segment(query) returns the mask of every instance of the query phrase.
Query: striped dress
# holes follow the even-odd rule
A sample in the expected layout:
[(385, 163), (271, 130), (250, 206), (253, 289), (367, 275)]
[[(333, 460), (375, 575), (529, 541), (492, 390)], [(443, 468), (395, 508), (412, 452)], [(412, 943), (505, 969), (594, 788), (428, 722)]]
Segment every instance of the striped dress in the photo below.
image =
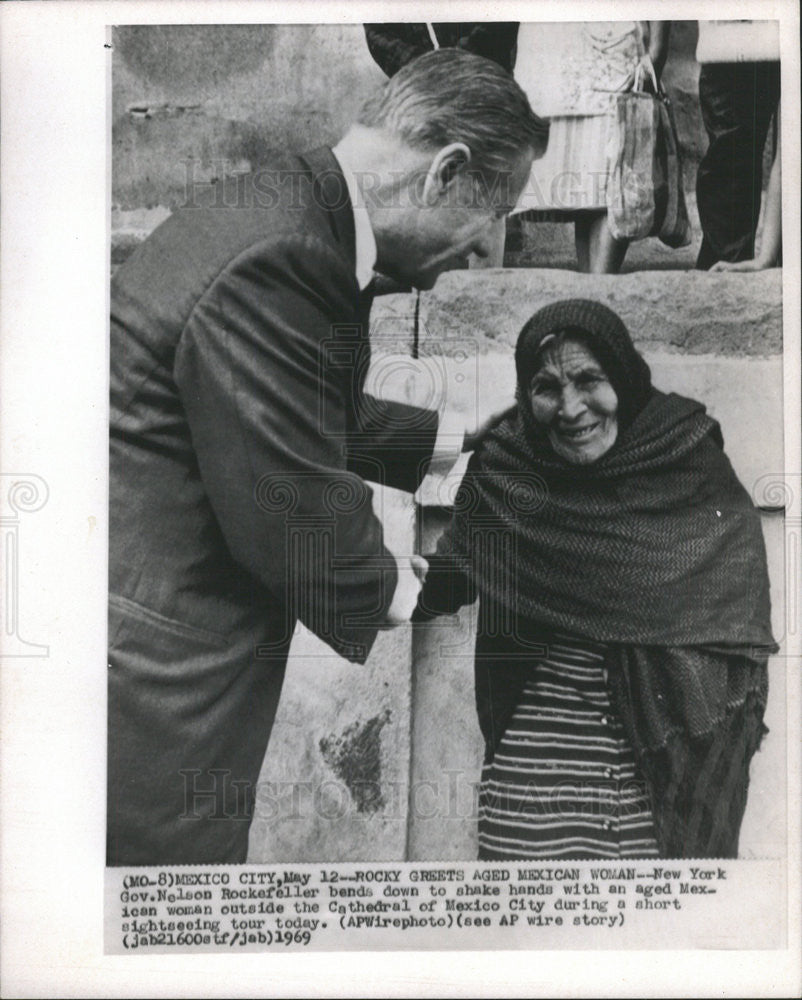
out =
[(534, 663), (523, 694), (492, 760), (483, 768), (479, 807), (479, 858), (487, 861), (533, 858), (642, 858), (658, 856), (647, 786), (637, 773), (632, 749), (610, 705), (604, 661), (604, 645), (557, 634), (543, 658)]

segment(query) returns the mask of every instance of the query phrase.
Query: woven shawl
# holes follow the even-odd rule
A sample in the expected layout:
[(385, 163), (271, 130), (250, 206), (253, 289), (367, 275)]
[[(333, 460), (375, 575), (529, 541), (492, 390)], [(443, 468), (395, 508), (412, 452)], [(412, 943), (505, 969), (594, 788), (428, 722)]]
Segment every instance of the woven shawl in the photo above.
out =
[[(496, 629), (504, 632), (504, 622), (526, 623), (525, 630), (546, 640), (551, 629), (606, 642), (611, 693), (650, 789), (659, 848), (662, 857), (735, 857), (748, 784), (749, 762), (762, 739), (767, 687), (766, 658), (776, 648), (771, 634), (768, 574), (759, 517), (724, 453), (720, 428), (698, 402), (649, 389), (646, 404), (620, 432), (613, 448), (593, 465), (570, 465), (555, 455), (541, 431), (534, 424), (519, 390), (519, 406), (500, 422), (471, 460), (455, 503), (452, 525), (439, 542), (435, 570), (424, 589), (423, 604), (446, 579), (441, 567), (451, 565), (450, 593), (463, 600), (477, 592), (493, 611)], [(502, 655), (477, 664), (478, 700), (482, 684), (499, 692), (485, 713), (493, 717), (496, 737), (503, 731), (523, 687), (525, 671)], [(462, 589), (452, 583), (455, 569), (467, 584)]]
[(452, 530), (438, 551), (450, 551), (481, 593), (520, 618), (603, 642), (669, 645), (768, 646), (772, 645), (767, 567), (759, 518), (722, 449), (721, 430), (698, 402), (652, 390), (650, 399), (609, 452), (591, 466), (568, 465), (526, 427), (521, 405), (498, 425), (472, 459), (456, 499)]

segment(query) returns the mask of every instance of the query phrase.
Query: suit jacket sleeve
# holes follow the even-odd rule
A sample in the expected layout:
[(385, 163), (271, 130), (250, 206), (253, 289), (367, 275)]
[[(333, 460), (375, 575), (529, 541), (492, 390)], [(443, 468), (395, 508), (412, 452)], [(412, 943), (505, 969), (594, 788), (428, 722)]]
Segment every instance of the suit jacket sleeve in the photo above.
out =
[(392, 77), (402, 66), (423, 53), (433, 49), (425, 24), (409, 23), (384, 23), (364, 24), (368, 48), (374, 60), (388, 77)]
[(326, 363), (334, 329), (354, 314), (357, 291), (353, 274), (332, 248), (312, 236), (290, 236), (252, 246), (228, 265), (195, 306), (182, 333), (176, 355), (175, 378), (186, 411), (202, 480), (232, 556), (293, 610), (303, 623), (342, 655), (363, 663), (389, 606), (396, 583), (395, 561), (383, 545), (381, 524), (373, 513), (370, 488), (347, 467), (345, 442), (353, 406), (350, 370)]
[(517, 39), (519, 24), (515, 22), (485, 22), (456, 26), (467, 29), (461, 32), (461, 37), (453, 42), (468, 51), (494, 61), (511, 73), (515, 63)]
[(348, 437), (348, 468), (365, 479), (412, 493), (417, 489), (423, 478), (436, 441), (438, 426), (437, 412), (381, 399), (356, 391), (359, 396), (356, 423)]

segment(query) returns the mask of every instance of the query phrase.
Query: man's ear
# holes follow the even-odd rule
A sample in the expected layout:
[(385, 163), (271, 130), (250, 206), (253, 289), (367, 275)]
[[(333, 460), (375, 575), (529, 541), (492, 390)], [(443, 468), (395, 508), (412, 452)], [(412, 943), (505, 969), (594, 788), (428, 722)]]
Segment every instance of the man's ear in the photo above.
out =
[(456, 142), (441, 148), (432, 160), (424, 186), (424, 198), (427, 204), (433, 204), (442, 197), (458, 174), (469, 166), (471, 159), (470, 149), (464, 143)]

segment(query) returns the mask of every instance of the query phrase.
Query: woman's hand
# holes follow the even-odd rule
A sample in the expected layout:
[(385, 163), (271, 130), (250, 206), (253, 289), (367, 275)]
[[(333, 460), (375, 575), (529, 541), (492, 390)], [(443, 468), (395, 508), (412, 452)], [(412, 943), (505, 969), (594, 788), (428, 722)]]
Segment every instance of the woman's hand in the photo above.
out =
[(652, 58), (648, 53), (644, 53), (630, 72), (624, 82), (619, 89), (621, 92), (636, 91), (658, 93), (660, 88), (658, 76)]
[(632, 91), (660, 92), (660, 80), (667, 56), (670, 31), (670, 21), (650, 21), (648, 22), (639, 22), (645, 51), (620, 88), (621, 92)]
[(420, 590), (428, 569), (428, 564), (425, 558), (416, 554), (410, 556), (396, 556), (397, 568), (397, 582), (395, 592), (390, 607), (387, 612), (386, 625), (390, 627), (408, 623), (416, 606)]

